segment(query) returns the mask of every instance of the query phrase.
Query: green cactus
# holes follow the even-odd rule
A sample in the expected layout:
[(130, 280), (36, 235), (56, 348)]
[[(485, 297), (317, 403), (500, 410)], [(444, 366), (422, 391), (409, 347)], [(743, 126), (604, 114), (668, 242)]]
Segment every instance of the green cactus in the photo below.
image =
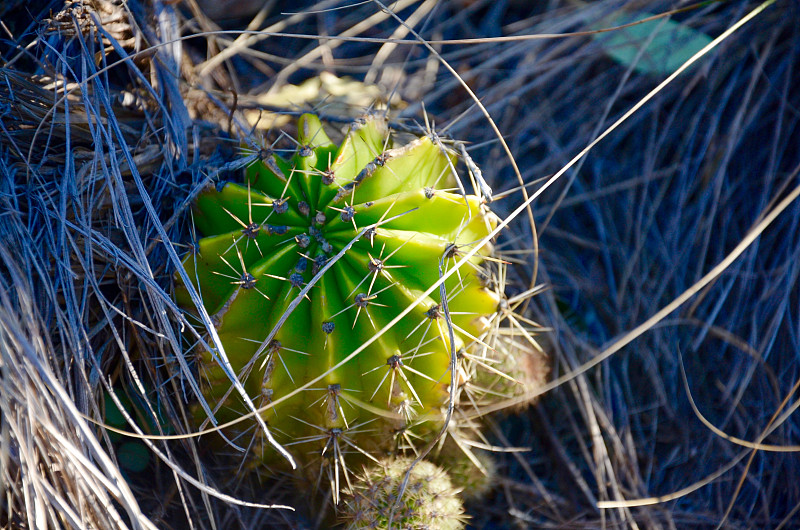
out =
[(536, 402), (537, 398), (528, 396), (545, 384), (549, 373), (548, 358), (538, 345), (521, 334), (517, 336), (503, 334), (499, 334), (493, 338), (493, 348), (492, 363), (489, 369), (473, 370), (469, 385), (476, 390), (472, 394), (473, 401), (480, 406), (491, 404), (499, 399), (506, 400), (518, 398), (517, 402), (510, 410), (522, 410)]
[[(463, 528), (465, 519), (463, 505), (450, 479), (444, 470), (429, 462), (421, 461), (412, 467), (413, 459), (399, 458), (380, 462), (366, 468), (357, 485), (347, 493), (341, 515), (347, 530), (388, 528), (391, 520), (391, 528), (418, 530), (426, 529), (457, 530)], [(411, 471), (401, 499), (397, 501), (401, 485), (410, 467)]]
[(486, 496), (492, 488), (497, 476), (497, 465), (489, 452), (484, 450), (458, 446), (451, 436), (447, 438), (435, 454), (429, 456), (435, 464), (446, 470), (449, 477), (461, 490), (461, 497), (466, 503), (478, 502)]
[[(371, 115), (353, 124), (338, 147), (330, 140), (317, 116), (303, 115), (299, 121), (298, 147), (289, 161), (266, 151), (261, 159), (248, 167), (244, 184), (229, 183), (203, 191), (195, 203), (194, 218), (197, 230), (204, 236), (183, 263), (215, 324), (229, 360), (256, 406), (263, 406), (286, 395), (326, 372), (327, 376), (262, 414), (274, 435), (313, 477), (328, 468), (336, 499), (340, 476), (348, 480), (347, 465), (412, 446), (440, 429), (449, 393), (450, 338), (438, 289), (423, 298), (411, 312), (349, 362), (338, 364), (415, 301), (440, 278), (440, 259), (445, 273), (474, 244), (488, 236), (498, 220), (477, 196), (457, 193), (455, 172), (456, 154), (433, 136), (425, 136), (395, 148), (384, 120)], [(444, 282), (457, 350), (467, 356), (490, 329), (502, 293), (493, 291), (485, 269), (493, 249), (487, 244)], [(218, 420), (227, 421), (249, 412), (209, 352), (199, 351), (201, 371), (209, 383), (204, 393)], [(322, 270), (322, 274), (269, 342), (265, 341), (300, 291)], [(280, 468), (284, 459), (271, 447), (250, 447), (269, 467)], [(241, 422), (229, 436), (252, 434), (256, 422)], [(177, 286), (177, 302), (191, 310), (193, 306), (184, 286)], [(459, 372), (459, 384), (471, 376)]]

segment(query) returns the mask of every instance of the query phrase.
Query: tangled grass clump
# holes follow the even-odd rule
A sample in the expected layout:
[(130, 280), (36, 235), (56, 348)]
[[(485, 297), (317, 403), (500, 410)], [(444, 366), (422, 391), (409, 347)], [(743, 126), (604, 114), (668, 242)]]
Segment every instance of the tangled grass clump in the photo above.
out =
[[(237, 473), (251, 427), (223, 451), (206, 439), (218, 436), (211, 420), (198, 435), (198, 422), (221, 413), (192, 354), (224, 350), (199, 298), (181, 308), (171, 300), (171, 286), (192, 238), (191, 206), (212, 182), (242, 180), (239, 171), (260, 157), (237, 150), (283, 121), (277, 153), (297, 152), (291, 122), (311, 111), (328, 124), (348, 124), (355, 117), (340, 104), (383, 91), (387, 101), (403, 101), (388, 118), (391, 130), (428, 135), (416, 122), (435, 115), (438, 136), (464, 139), (457, 167), (462, 173), (474, 160), (495, 193), (491, 208), (506, 227), (493, 244), (504, 260), (508, 326), (499, 324), (501, 348), (528, 348), (537, 322), (548, 322), (545, 348), (555, 360), (546, 400), (535, 409), (514, 407), (539, 391), (541, 356), (502, 356), (493, 366), (515, 380), (487, 371), (463, 384), (450, 427), (426, 457), (472, 481), (446, 454), (460, 454), (488, 472), (487, 501), (467, 504), (473, 527), (562, 526), (790, 528), (798, 525), (797, 416), (789, 413), (797, 382), (798, 203), (798, 8), (794, 2), (734, 0), (684, 5), (603, 0), (589, 4), (474, 1), (320, 2), (302, 11), (282, 0), (258, 5), (246, 21), (210, 19), (195, 2), (84, 0), (23, 3), (13, 0), (1, 6), (4, 34), (0, 44), (0, 247), (7, 249), (0, 272), (0, 382), (0, 526), (136, 528), (321, 526), (333, 520), (329, 502), (308, 501), (327, 513), (301, 514), (285, 508), (298, 489), (294, 476)], [(146, 469), (125, 474), (123, 468), (134, 440), (150, 453)], [(699, 50), (684, 45), (701, 42), (714, 47), (666, 84), (662, 81)], [(129, 416), (104, 422), (103, 401)], [(399, 443), (425, 453), (412, 428)], [(295, 92), (294, 87), (327, 86), (325, 96)], [(285, 447), (294, 455), (320, 440)], [(355, 489), (360, 465), (348, 464)], [(128, 411), (126, 395), (143, 410)], [(307, 84), (321, 71), (328, 81)], [(480, 453), (492, 450), (492, 465)]]

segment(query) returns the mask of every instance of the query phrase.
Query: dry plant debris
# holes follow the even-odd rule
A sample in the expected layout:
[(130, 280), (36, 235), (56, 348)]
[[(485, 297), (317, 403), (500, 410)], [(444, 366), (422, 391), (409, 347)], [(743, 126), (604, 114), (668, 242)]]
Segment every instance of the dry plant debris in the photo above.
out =
[[(92, 430), (113, 459), (114, 443), (84, 418), (100, 421), (102, 393), (121, 381), (165, 414), (177, 434), (192, 434), (186, 402), (203, 399), (179, 341), (183, 314), (170, 301), (170, 280), (189, 237), (188, 207), (208, 181), (240, 168), (239, 139), (249, 134), (247, 95), (274, 92), (324, 71), (374, 82), (410, 103), (390, 119), (412, 129), (427, 110), (441, 133), (467, 140), (466, 148), (494, 191), (493, 208), (503, 219), (664, 78), (632, 62), (623, 64), (590, 33), (600, 20), (656, 14), (714, 39), (761, 4), (747, 0), (706, 3), (673, 13), (674, 2), (545, 3), (400, 1), (384, 9), (377, 3), (318, 2), (302, 12), (276, 1), (237, 26), (206, 18), (194, 2), (96, 1), (79, 3), (50, 2), (40, 13), (3, 12), (0, 240), (22, 272), (3, 266), (2, 483), (21, 485), (5, 492), (0, 510), (3, 523), (50, 521), (100, 526), (219, 527), (302, 524), (291, 511), (262, 508), (291, 498), (284, 483), (265, 484), (222, 473), (192, 438), (146, 441), (155, 461), (145, 481), (129, 475), (132, 497), (107, 485), (125, 483), (120, 470), (108, 466), (89, 436)], [(733, 34), (607, 136), (533, 203), (539, 247), (528, 215), (519, 215), (497, 243), (509, 260), (510, 298), (542, 283), (550, 287), (519, 307), (526, 319), (553, 327), (544, 349), (554, 352), (553, 377), (562, 379), (534, 409), (484, 421), (491, 429), (482, 445), (499, 450), (492, 498), (469, 509), (474, 527), (552, 527), (733, 528), (798, 526), (797, 420), (791, 413), (798, 377), (798, 205), (793, 199), (798, 175), (797, 5), (778, 0)], [(614, 352), (618, 337), (658, 314), (751, 236), (753, 226), (760, 237), (705, 288), (622, 350)], [(521, 175), (511, 163), (466, 88), (475, 93), (509, 143)], [(117, 522), (95, 509), (71, 507), (75, 499), (94, 507), (113, 497), (120, 503)], [(415, 40), (418, 33), (431, 48), (388, 39)], [(590, 364), (602, 352), (613, 352), (602, 365)]]

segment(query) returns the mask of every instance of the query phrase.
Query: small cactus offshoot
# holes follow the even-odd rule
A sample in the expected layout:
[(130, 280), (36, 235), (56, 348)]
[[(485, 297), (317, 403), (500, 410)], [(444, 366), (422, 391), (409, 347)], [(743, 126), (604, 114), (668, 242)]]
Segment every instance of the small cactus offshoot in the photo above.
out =
[[(367, 467), (354, 488), (349, 491), (341, 512), (347, 530), (389, 528), (417, 530), (427, 529), (454, 530), (464, 528), (465, 519), (463, 505), (458, 495), (459, 490), (455, 488), (444, 470), (427, 461), (421, 461), (412, 467), (413, 458), (400, 458), (392, 460), (385, 460)], [(410, 473), (401, 498), (400, 490), (409, 469)]]
[[(197, 230), (204, 236), (183, 263), (216, 327), (230, 363), (256, 407), (269, 406), (262, 416), (277, 441), (293, 454), (307, 475), (331, 484), (334, 498), (350, 482), (349, 469), (383, 455), (415, 450), (441, 428), (451, 389), (451, 352), (457, 352), (456, 384), (460, 387), (473, 377), (469, 372), (491, 364), (463, 361), (492, 354), (487, 344), (502, 293), (497, 291), (491, 245), (485, 244), (444, 281), (445, 301), (437, 288), (424, 293), (494, 229), (498, 220), (478, 196), (459, 193), (455, 173), (457, 154), (434, 135), (419, 137), (397, 148), (383, 118), (371, 115), (354, 123), (338, 146), (332, 142), (316, 116), (304, 115), (299, 119), (297, 148), (288, 161), (265, 149), (262, 158), (248, 167), (244, 182), (211, 186), (198, 197), (193, 213)], [(225, 422), (249, 412), (222, 369), (208, 351), (200, 351), (200, 372), (209, 383), (203, 392), (218, 421)], [(260, 457), (260, 462), (275, 470), (285, 464), (281, 455), (254, 434), (256, 422), (247, 420), (224, 434)], [(175, 293), (180, 304), (191, 310), (192, 304), (184, 286)], [(409, 313), (387, 328), (397, 316), (415, 303)]]

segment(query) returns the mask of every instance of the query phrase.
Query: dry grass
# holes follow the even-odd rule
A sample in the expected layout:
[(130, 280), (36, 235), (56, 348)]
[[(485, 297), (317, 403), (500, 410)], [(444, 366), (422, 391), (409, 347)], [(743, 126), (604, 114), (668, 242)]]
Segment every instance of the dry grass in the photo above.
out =
[[(534, 408), (489, 418), (492, 444), (532, 450), (497, 454), (497, 486), (471, 510), (475, 528), (715, 528), (791, 528), (798, 525), (798, 422), (793, 416), (799, 377), (800, 263), (798, 187), (800, 120), (798, 6), (786, 0), (771, 5), (662, 90), (543, 192), (541, 186), (665, 78), (613, 61), (602, 40), (586, 35), (447, 43), (442, 40), (582, 32), (621, 8), (658, 13), (686, 4), (614, 1), (546, 3), (408, 0), (391, 6), (405, 26), (375, 3), (320, 2), (303, 10), (273, 1), (255, 18), (217, 24), (193, 4), (93, 1), (67, 6), (53, 2), (54, 21), (38, 25), (50, 12), (2, 16), (11, 35), (2, 44), (0, 149), (0, 410), (2, 421), (0, 522), (21, 526), (47, 522), (54, 526), (220, 528), (302, 524), (291, 511), (265, 507), (291, 498), (281, 483), (224, 474), (195, 438), (147, 441), (152, 463), (144, 473), (124, 469), (119, 441), (84, 418), (102, 419), (101, 397), (115, 387), (148, 397), (151, 420), (125, 426), (152, 434), (191, 433), (186, 403), (201, 396), (180, 339), (182, 315), (169, 298), (171, 277), (191, 233), (187, 206), (205, 182), (232, 174), (243, 162), (237, 147), (260, 114), (256, 135), (266, 134), (275, 110), (299, 111), (266, 96), (321, 72), (364, 79), (403, 101), (391, 119), (400, 127), (414, 128), (426, 111), (440, 132), (464, 141), (498, 198), (492, 207), (506, 218), (531, 195), (540, 253), (526, 211), (512, 219), (499, 244), (515, 260), (509, 275), (509, 297), (542, 283), (548, 288), (524, 306), (524, 315), (553, 329), (541, 339), (553, 357), (555, 383)], [(743, 0), (714, 3), (674, 15), (680, 23), (715, 38), (760, 4)], [(349, 119), (333, 94), (315, 109), (342, 123)], [(465, 86), (477, 95), (508, 143), (512, 162)], [(720, 263), (725, 267), (691, 296), (683, 296)], [(415, 32), (432, 43), (428, 47), (386, 40), (416, 38)], [(635, 340), (625, 337), (643, 323), (647, 323)], [(738, 260), (723, 261), (740, 245)], [(314, 35), (348, 37), (322, 41)]]

